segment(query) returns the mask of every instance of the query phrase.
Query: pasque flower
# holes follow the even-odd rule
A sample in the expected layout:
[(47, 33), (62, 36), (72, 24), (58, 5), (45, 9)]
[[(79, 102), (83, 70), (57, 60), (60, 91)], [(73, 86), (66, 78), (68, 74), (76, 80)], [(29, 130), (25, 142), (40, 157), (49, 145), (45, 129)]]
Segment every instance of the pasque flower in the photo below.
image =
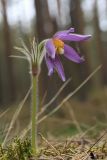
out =
[(84, 60), (84, 58), (79, 55), (73, 48), (65, 43), (66, 42), (68, 41), (73, 42), (71, 41), (76, 42), (88, 40), (91, 36), (92, 35), (85, 35), (75, 34), (74, 32), (74, 28), (70, 28), (70, 29), (62, 31), (60, 31), (53, 35), (53, 37), (47, 40), (45, 44), (46, 53), (45, 55), (45, 59), (48, 69), (48, 74), (50, 77), (53, 73), (55, 69), (58, 73), (58, 74), (62, 80), (63, 81), (65, 81), (65, 75), (64, 71), (63, 66), (60, 60), (60, 56), (62, 55), (68, 59), (76, 63), (82, 63)]

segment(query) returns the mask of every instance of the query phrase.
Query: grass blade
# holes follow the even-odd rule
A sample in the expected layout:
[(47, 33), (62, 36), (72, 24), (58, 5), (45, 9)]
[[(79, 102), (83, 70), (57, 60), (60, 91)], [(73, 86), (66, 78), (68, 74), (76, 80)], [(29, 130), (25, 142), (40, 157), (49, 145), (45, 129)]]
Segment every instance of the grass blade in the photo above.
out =
[(63, 90), (71, 80), (71, 78), (69, 78), (61, 87), (58, 91), (48, 103), (44, 105), (42, 109), (37, 115), (38, 116), (39, 116), (46, 111), (49, 106), (53, 103)]
[(69, 94), (67, 94), (69, 95), (65, 97), (67, 98), (63, 98), (65, 99), (54, 109), (48, 114), (42, 117), (38, 122), (39, 123), (40, 123), (44, 120), (48, 118), (50, 116), (51, 116), (61, 108), (63, 104), (67, 101), (81, 89), (93, 76), (93, 75), (101, 69), (102, 65), (99, 65), (86, 79), (72, 92)]
[(15, 112), (11, 121), (6, 135), (2, 144), (3, 147), (6, 143), (8, 137), (11, 131), (11, 129), (12, 129), (15, 122), (18, 117), (23, 106), (29, 95), (31, 91), (31, 87), (32, 88), (31, 86), (23, 100), (22, 101), (19, 105)]

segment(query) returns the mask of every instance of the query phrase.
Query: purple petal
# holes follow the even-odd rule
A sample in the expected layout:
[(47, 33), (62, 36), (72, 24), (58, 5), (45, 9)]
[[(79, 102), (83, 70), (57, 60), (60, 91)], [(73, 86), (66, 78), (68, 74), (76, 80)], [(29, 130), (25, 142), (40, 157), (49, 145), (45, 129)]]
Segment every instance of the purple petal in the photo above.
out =
[(68, 33), (76, 31), (75, 30), (75, 29), (71, 27), (68, 31)]
[(70, 29), (62, 31), (57, 32), (53, 37), (55, 38), (59, 38), (59, 37), (64, 35), (65, 36), (69, 34), (70, 32), (74, 32), (74, 28), (70, 28)]
[(55, 47), (53, 43), (52, 39), (51, 39), (47, 41), (45, 46), (48, 54), (50, 56), (53, 58), (55, 58), (55, 51), (56, 53)]
[(48, 74), (50, 77), (53, 73), (54, 69), (54, 64), (51, 58), (46, 54), (45, 58), (46, 64), (48, 68)]
[(77, 63), (82, 63), (84, 60), (84, 58), (79, 56), (77, 52), (71, 47), (65, 44), (64, 47), (64, 56), (70, 60)]
[(58, 56), (56, 54), (54, 61), (55, 69), (57, 70), (58, 74), (62, 80), (63, 81), (65, 81), (65, 76), (63, 67), (61, 62)]
[(65, 41), (78, 41), (76, 42), (81, 41), (87, 40), (92, 37), (90, 36), (92, 35), (83, 35), (77, 34), (73, 34), (69, 33), (71, 34), (62, 34), (58, 35), (58, 38)]

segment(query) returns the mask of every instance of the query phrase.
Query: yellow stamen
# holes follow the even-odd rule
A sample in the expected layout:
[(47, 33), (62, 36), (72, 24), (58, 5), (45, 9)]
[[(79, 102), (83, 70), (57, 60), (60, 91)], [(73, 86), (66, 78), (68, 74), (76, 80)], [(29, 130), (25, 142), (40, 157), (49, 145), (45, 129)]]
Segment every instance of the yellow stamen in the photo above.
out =
[(64, 42), (59, 39), (55, 38), (54, 40), (53, 38), (53, 42), (55, 46), (56, 50), (58, 54), (63, 54), (64, 52)]
[(59, 48), (58, 46), (57, 51), (59, 54), (64, 54), (64, 49), (60, 47)]

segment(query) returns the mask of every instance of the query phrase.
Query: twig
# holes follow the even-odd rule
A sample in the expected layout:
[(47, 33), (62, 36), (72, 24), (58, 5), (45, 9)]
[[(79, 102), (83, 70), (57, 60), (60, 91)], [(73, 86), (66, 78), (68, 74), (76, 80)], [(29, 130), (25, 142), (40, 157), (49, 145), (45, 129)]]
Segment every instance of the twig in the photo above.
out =
[(7, 109), (3, 112), (0, 114), (0, 118), (2, 118), (10, 109), (9, 108)]
[(48, 144), (48, 146), (49, 146), (54, 150), (56, 154), (62, 158), (64, 160), (61, 156), (59, 151), (50, 143), (49, 142), (46, 138), (45, 140), (45, 137), (42, 137), (44, 136), (39, 133), (40, 137), (42, 138), (44, 142)]
[(94, 146), (98, 143), (99, 143), (99, 142), (107, 133), (107, 129), (100, 138), (92, 145), (85, 155), (85, 156), (86, 157), (81, 160), (86, 160), (87, 159), (89, 155), (88, 154)]

